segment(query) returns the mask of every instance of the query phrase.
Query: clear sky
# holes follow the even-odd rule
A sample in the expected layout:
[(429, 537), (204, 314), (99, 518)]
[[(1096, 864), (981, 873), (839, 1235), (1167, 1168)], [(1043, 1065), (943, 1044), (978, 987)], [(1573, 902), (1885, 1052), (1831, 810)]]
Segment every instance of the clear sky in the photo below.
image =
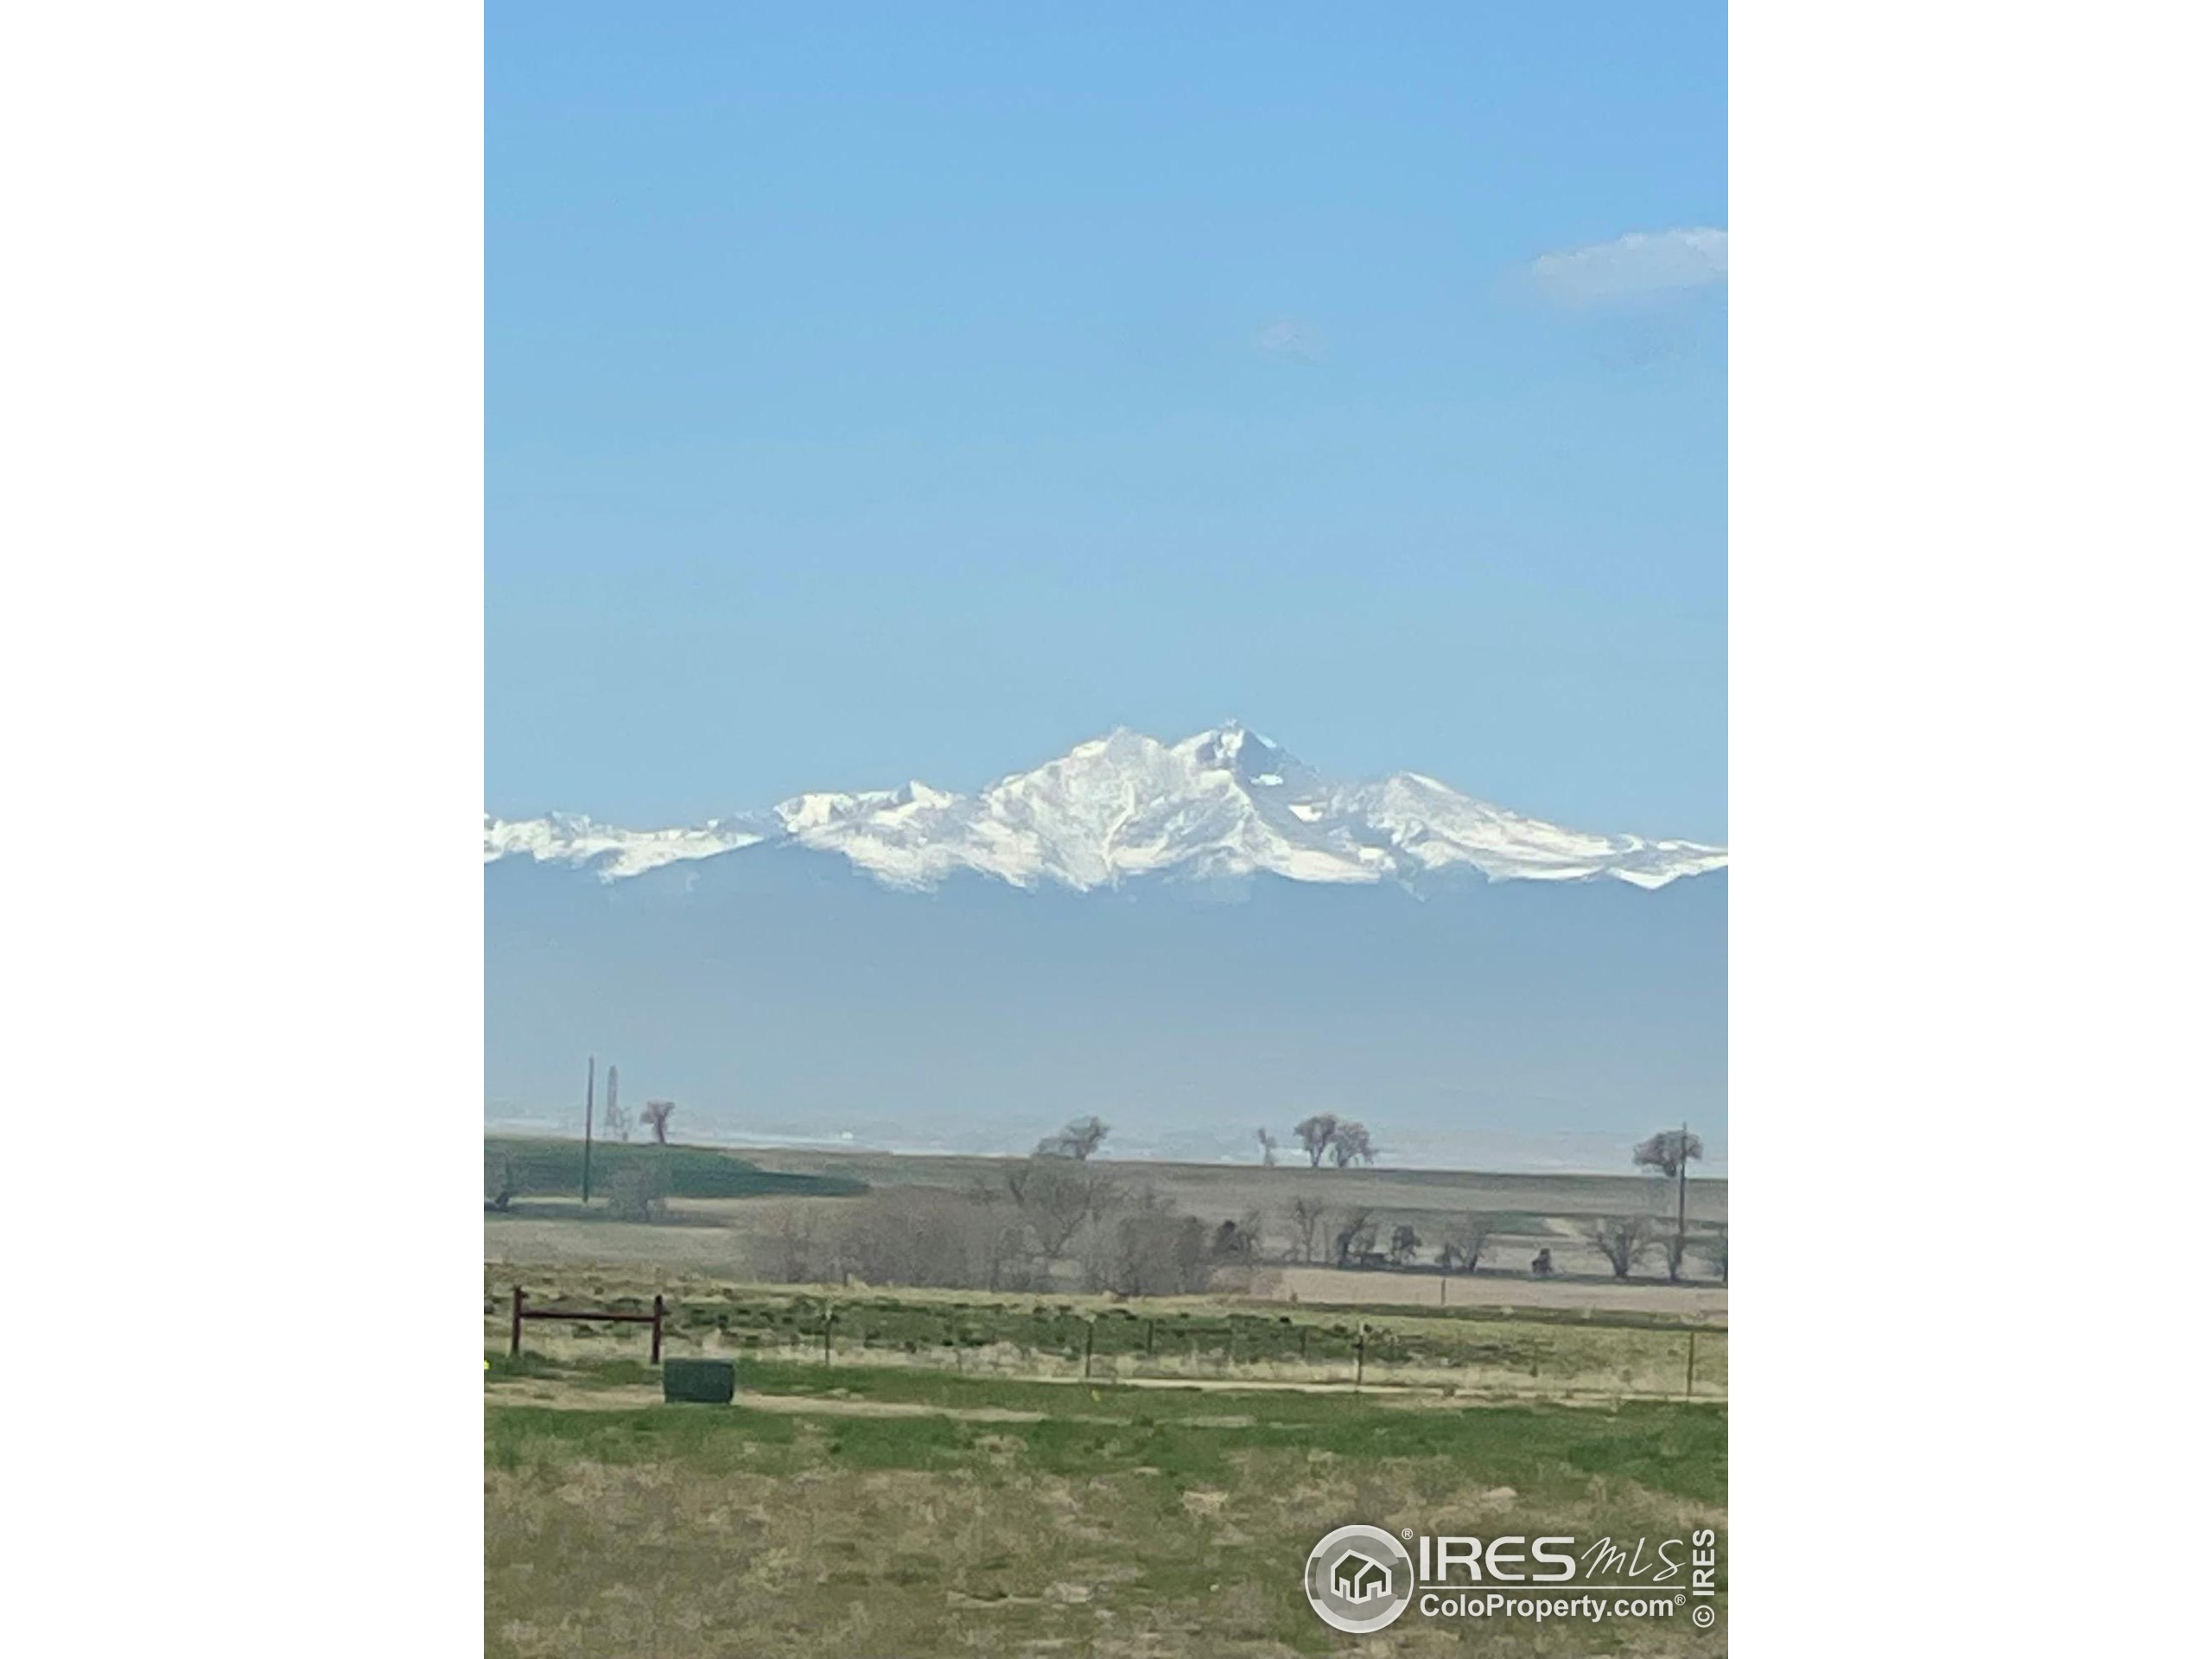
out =
[(1726, 26), (1722, 5), (608, 6), (495, 0), (487, 20), (486, 799), (506, 816), (564, 808), (642, 827), (767, 804), (804, 788), (979, 785), (1118, 724), (1173, 739), (1235, 715), (1325, 771), (1355, 777), (1410, 766), (1498, 803), (1585, 828), (1725, 840)]

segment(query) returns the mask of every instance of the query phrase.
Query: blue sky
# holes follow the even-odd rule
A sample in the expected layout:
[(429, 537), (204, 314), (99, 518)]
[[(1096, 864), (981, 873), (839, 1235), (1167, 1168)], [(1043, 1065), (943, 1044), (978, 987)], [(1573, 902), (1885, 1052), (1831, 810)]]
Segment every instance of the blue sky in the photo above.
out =
[(499, 2), (487, 16), (486, 803), (509, 816), (563, 807), (637, 825), (690, 820), (812, 789), (927, 782), (966, 790), (1119, 723), (1173, 738), (1236, 715), (1326, 771), (1357, 776), (1412, 766), (1502, 804), (1584, 827), (1725, 840), (1726, 11), (1719, 6), (613, 7)]

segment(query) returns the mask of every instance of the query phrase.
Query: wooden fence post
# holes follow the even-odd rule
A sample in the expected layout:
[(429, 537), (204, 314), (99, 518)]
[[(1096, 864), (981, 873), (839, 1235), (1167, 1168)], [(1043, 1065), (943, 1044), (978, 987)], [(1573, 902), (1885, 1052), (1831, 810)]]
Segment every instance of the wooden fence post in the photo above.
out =
[(1685, 1397), (1694, 1395), (1696, 1332), (1693, 1329), (1688, 1334), (1685, 1380)]
[(1363, 1322), (1358, 1328), (1356, 1349), (1356, 1365), (1355, 1390), (1358, 1389), (1363, 1383), (1364, 1357), (1366, 1352), (1368, 1331)]
[(652, 1303), (651, 1363), (657, 1364), (661, 1363), (665, 1308), (664, 1296), (657, 1292)]
[(832, 1327), (835, 1317), (835, 1308), (825, 1304), (823, 1330), (823, 1362), (825, 1367), (831, 1363), (831, 1351)]
[(1086, 1321), (1083, 1367), (1083, 1378), (1088, 1381), (1091, 1376), (1092, 1356), (1095, 1336), (1096, 1320), (1092, 1319)]
[(518, 1358), (521, 1351), (524, 1291), (518, 1285), (513, 1287), (512, 1301), (510, 1358)]

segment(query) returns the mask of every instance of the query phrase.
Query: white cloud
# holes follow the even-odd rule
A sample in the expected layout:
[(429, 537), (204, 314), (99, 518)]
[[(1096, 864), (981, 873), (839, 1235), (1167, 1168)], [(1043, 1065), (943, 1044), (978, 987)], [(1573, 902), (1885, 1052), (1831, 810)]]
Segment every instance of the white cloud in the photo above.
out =
[(1574, 301), (1603, 302), (1684, 290), (1726, 280), (1727, 232), (1724, 229), (1700, 227), (1630, 233), (1612, 241), (1540, 257), (1529, 267), (1539, 285), (1557, 296)]
[(1318, 359), (1323, 354), (1324, 342), (1319, 332), (1310, 323), (1300, 319), (1286, 318), (1269, 322), (1259, 331), (1255, 342), (1258, 350), (1267, 354)]

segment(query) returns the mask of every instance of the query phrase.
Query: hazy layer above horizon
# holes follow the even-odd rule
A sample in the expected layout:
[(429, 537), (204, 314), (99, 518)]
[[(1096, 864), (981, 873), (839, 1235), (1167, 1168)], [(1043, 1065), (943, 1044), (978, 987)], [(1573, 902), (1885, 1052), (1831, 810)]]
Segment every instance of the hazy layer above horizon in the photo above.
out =
[(512, 860), (486, 866), (486, 1121), (550, 1131), (580, 1129), (586, 1055), (620, 1065), (626, 1100), (676, 1099), (684, 1135), (702, 1139), (986, 1153), (1020, 1151), (1069, 1116), (1094, 1112), (1114, 1124), (1120, 1154), (1204, 1161), (1256, 1156), (1255, 1133), (1323, 1109), (1366, 1121), (1393, 1164), (1535, 1171), (1621, 1168), (1635, 1139), (1686, 1120), (1704, 1136), (1716, 1169), (1726, 1160), (1726, 874), (1714, 873), (1649, 893), (1615, 882), (1478, 885), (1419, 899), (1391, 888), (1308, 887), (1264, 877), (1221, 887), (1077, 894), (1020, 892), (970, 877), (930, 895), (887, 891), (835, 857), (793, 849), (670, 867), (609, 887), (585, 872)]

